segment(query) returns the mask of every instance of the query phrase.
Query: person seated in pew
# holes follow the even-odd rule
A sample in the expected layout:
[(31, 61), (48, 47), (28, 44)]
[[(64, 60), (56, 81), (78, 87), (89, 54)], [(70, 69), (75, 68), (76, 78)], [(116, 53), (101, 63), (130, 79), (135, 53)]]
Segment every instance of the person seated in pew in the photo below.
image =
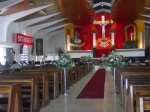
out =
[(128, 60), (125, 60), (123, 64), (124, 67), (129, 65)]
[(12, 69), (23, 68), (15, 61), (13, 61), (11, 66), (9, 67)]

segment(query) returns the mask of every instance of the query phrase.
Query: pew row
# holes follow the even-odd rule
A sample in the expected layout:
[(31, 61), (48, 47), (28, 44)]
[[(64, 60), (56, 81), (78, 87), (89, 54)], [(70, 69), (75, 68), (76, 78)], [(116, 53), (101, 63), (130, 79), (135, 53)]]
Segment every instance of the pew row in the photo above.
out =
[(14, 83), (8, 84), (0, 82), (0, 98), (4, 96), (2, 95), (8, 95), (8, 103), (6, 104), (1, 104), (0, 102), (0, 111), (15, 112), (23, 112), (23, 105), (21, 91), (21, 87), (19, 83)]
[[(24, 87), (30, 87), (31, 89), (31, 91), (30, 96), (25, 95), (27, 96), (22, 95), (22, 97), (23, 99), (27, 99), (27, 102), (29, 101), (30, 105), (30, 107), (25, 107), (23, 104), (24, 111), (25, 110), (29, 108), (30, 110), (30, 112), (39, 112), (40, 108), (39, 92), (38, 89), (38, 78), (34, 77), (35, 78), (20, 77), (0, 77), (0, 83), (3, 82), (10, 84), (11, 83), (19, 83), (21, 84), (21, 88)], [(23, 103), (24, 105), (26, 102), (24, 102), (26, 100), (23, 100)]]

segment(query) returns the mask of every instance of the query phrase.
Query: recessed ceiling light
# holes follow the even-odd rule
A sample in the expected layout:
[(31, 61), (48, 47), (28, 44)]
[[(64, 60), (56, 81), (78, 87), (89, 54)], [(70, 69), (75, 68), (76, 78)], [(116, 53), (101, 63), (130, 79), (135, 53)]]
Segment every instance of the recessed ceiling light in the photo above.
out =
[(103, 7), (105, 5), (102, 4), (101, 6)]

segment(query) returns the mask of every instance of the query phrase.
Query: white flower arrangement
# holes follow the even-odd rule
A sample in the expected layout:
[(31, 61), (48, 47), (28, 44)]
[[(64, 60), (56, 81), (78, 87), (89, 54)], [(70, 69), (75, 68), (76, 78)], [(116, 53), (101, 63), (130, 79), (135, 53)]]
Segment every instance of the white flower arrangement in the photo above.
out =
[(108, 67), (115, 67), (122, 66), (122, 60), (121, 56), (120, 56), (114, 51), (112, 51), (108, 56), (107, 58), (106, 56), (105, 62), (105, 66)]
[(56, 64), (57, 67), (62, 68), (70, 68), (73, 64), (73, 62), (70, 56), (71, 55), (65, 54), (61, 54), (61, 55), (57, 61)]

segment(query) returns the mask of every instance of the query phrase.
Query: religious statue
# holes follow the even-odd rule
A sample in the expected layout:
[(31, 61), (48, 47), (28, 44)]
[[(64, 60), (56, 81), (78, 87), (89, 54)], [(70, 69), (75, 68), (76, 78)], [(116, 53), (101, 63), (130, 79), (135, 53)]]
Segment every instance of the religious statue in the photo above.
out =
[(133, 40), (133, 32), (131, 32), (130, 35), (131, 40)]
[(76, 30), (75, 32), (74, 35), (74, 42), (77, 44), (81, 43), (81, 39), (77, 37), (79, 36), (79, 34)]

